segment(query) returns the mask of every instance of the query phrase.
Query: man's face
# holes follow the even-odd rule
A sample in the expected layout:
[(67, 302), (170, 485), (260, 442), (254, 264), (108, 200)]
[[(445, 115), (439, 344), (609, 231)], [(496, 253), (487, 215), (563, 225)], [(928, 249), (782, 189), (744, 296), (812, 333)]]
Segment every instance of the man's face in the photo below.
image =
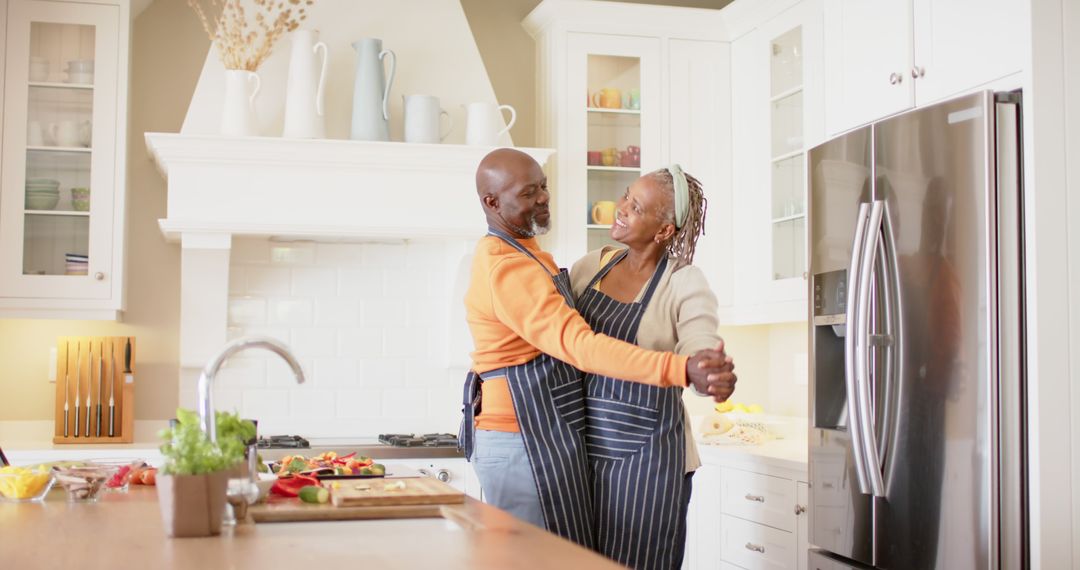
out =
[(537, 164), (534, 162), (513, 172), (513, 180), (500, 192), (499, 213), (503, 220), (522, 237), (531, 237), (546, 234), (550, 227), (549, 195), (546, 176)]

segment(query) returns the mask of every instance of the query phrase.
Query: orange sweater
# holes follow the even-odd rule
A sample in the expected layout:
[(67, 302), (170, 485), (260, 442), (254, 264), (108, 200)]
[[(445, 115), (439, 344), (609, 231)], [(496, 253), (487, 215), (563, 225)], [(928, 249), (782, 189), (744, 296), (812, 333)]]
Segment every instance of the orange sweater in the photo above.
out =
[[(478, 243), (472, 264), (470, 285), (465, 298), (466, 314), (476, 349), (472, 354), (473, 370), (480, 373), (528, 362), (543, 352), (581, 370), (659, 386), (686, 386), (686, 356), (647, 350), (592, 331), (580, 314), (568, 306), (555, 288), (549, 273), (533, 260), (496, 237), (487, 236)], [(477, 421), (477, 429), (512, 432), (519, 430), (506, 379), (493, 378), (482, 383), (483, 407)], [(517, 240), (535, 255), (553, 273), (559, 271), (551, 255), (541, 250), (535, 239)]]

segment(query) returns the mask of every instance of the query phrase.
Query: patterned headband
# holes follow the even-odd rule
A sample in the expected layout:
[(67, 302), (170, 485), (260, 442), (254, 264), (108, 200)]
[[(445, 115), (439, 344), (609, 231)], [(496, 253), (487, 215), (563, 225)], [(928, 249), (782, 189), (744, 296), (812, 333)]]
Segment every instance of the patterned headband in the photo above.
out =
[(673, 164), (666, 169), (672, 174), (674, 186), (675, 225), (677, 229), (681, 229), (685, 223), (688, 215), (690, 202), (688, 184), (684, 172), (679, 164)]

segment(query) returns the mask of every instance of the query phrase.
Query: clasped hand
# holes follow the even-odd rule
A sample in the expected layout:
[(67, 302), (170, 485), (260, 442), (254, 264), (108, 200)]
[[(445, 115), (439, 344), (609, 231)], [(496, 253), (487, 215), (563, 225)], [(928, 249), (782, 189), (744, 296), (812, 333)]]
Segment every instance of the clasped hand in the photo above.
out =
[(702, 394), (710, 395), (717, 402), (724, 402), (730, 397), (735, 388), (737, 377), (734, 373), (734, 363), (732, 358), (726, 354), (722, 339), (715, 349), (707, 349), (699, 351), (689, 358), (687, 362), (687, 373), (688, 383), (694, 387)]

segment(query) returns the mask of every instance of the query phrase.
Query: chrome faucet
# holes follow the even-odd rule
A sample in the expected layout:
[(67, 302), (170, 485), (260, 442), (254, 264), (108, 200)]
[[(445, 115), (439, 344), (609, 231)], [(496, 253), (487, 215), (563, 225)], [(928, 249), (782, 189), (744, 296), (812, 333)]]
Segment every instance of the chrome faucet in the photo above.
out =
[(225, 345), (203, 370), (198, 381), (198, 411), (201, 429), (208, 435), (211, 441), (216, 443), (217, 439), (216, 428), (216, 418), (212, 401), (211, 383), (220, 368), (229, 357), (236, 353), (249, 348), (263, 348), (271, 351), (282, 357), (290, 366), (299, 384), (303, 384), (305, 380), (304, 374), (299, 363), (285, 344), (273, 338), (261, 336), (246, 336), (234, 340)]

